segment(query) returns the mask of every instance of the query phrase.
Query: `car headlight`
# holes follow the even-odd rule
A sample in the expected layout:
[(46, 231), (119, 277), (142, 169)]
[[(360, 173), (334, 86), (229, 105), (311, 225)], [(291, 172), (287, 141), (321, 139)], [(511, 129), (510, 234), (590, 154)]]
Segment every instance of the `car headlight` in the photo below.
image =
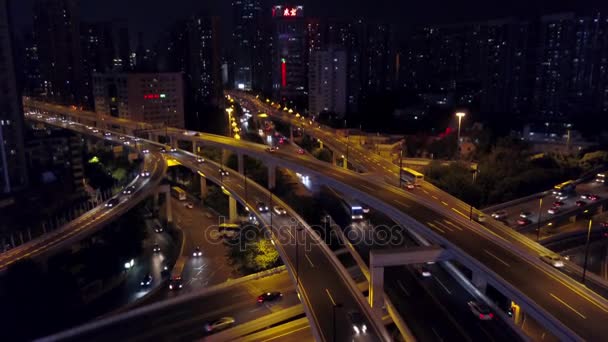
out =
[(169, 289), (173, 289), (173, 285), (169, 285)]
[(180, 283), (179, 288), (182, 288), (182, 285)]
[(144, 284), (144, 282), (139, 283), (143, 286)]
[(356, 335), (357, 333), (357, 336), (360, 332), (359, 328), (355, 325), (353, 325), (353, 329), (354, 329)]

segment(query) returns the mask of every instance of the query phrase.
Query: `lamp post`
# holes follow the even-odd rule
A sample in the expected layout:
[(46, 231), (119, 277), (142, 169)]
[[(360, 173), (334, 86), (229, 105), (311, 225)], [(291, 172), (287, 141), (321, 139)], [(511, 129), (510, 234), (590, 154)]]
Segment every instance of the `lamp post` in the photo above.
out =
[(588, 225), (587, 240), (586, 238), (585, 253), (583, 269), (582, 277), (582, 281), (583, 285), (585, 283), (587, 266), (588, 260), (589, 248), (590, 242), (590, 238), (592, 223), (592, 219), (590, 219)]
[(466, 114), (463, 112), (457, 112), (456, 115), (458, 118), (458, 131), (457, 135), (458, 141), (458, 147), (460, 143), (461, 127), (461, 123), (463, 116), (464, 118)]
[(335, 342), (337, 341), (336, 324), (336, 309), (343, 307), (341, 303), (332, 303), (332, 333), (333, 331), (332, 337), (332, 341)]
[(224, 110), (227, 112), (228, 116), (228, 129), (227, 136), (231, 136), (231, 116), (234, 109), (231, 107), (229, 107)]
[(402, 174), (403, 166), (402, 168), (403, 154), (403, 140), (400, 145), (400, 150), (399, 169), (399, 188), (402, 188)]
[(539, 201), (539, 207), (537, 223), (537, 241), (540, 241), (541, 222), (541, 218), (542, 202), (543, 198), (541, 197)]

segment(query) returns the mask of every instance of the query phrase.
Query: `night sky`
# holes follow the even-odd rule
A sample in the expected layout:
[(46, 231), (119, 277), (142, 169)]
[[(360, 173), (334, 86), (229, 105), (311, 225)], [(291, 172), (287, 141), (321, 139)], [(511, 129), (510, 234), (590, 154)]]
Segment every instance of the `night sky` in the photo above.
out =
[[(590, 0), (505, 0), (498, 1), (464, 0), (424, 0), (420, 1), (408, 0), (306, 0), (286, 3), (304, 4), (306, 16), (321, 17), (363, 17), (378, 21), (396, 24), (402, 28), (418, 24), (431, 23), (448, 23), (498, 18), (508, 16), (531, 16), (562, 11), (590, 12), (594, 10), (600, 10), (604, 12), (608, 9), (608, 1)], [(222, 17), (224, 37), (228, 37), (232, 19), (230, 14), (231, 0), (81, 0), (81, 4), (83, 19), (89, 21), (99, 21), (111, 19), (128, 19), (132, 34), (142, 30), (146, 35), (147, 44), (153, 42), (158, 33), (166, 28), (177, 19), (185, 18), (194, 13), (201, 12)], [(31, 23), (33, 0), (11, 0), (14, 14), (13, 22), (17, 29), (28, 27)], [(284, 1), (270, 1), (266, 0), (266, 4), (285, 3)]]

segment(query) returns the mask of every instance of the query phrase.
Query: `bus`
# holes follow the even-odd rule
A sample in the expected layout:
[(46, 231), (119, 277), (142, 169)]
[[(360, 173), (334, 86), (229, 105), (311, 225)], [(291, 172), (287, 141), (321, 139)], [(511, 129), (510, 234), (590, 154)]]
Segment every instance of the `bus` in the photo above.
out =
[(187, 199), (187, 195), (185, 191), (179, 187), (177, 186), (173, 186), (171, 189), (171, 194), (175, 197), (180, 201), (184, 201)]
[(571, 180), (564, 182), (555, 186), (554, 187), (552, 192), (556, 197), (561, 198), (567, 198), (567, 196), (571, 194), (575, 191), (576, 187), (576, 183), (572, 180)]
[(604, 184), (606, 183), (605, 180), (606, 176), (605, 173), (598, 173), (596, 176), (595, 182)]
[(409, 168), (403, 167), (401, 171), (401, 178), (404, 182), (408, 182), (419, 185), (424, 181), (424, 175), (414, 170)]
[(183, 286), (182, 279), (182, 275), (186, 261), (186, 257), (182, 256), (180, 256), (176, 262), (173, 269), (171, 273), (171, 276), (169, 284), (169, 289), (172, 290), (178, 290), (182, 288)]

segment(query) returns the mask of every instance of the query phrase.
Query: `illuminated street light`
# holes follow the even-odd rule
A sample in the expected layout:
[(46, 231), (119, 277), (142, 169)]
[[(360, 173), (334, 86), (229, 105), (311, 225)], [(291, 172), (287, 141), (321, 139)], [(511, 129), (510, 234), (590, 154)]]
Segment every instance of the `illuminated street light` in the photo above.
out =
[(465, 117), (466, 114), (463, 112), (457, 112), (456, 115), (458, 118), (458, 140), (460, 143), (461, 122), (462, 118)]

